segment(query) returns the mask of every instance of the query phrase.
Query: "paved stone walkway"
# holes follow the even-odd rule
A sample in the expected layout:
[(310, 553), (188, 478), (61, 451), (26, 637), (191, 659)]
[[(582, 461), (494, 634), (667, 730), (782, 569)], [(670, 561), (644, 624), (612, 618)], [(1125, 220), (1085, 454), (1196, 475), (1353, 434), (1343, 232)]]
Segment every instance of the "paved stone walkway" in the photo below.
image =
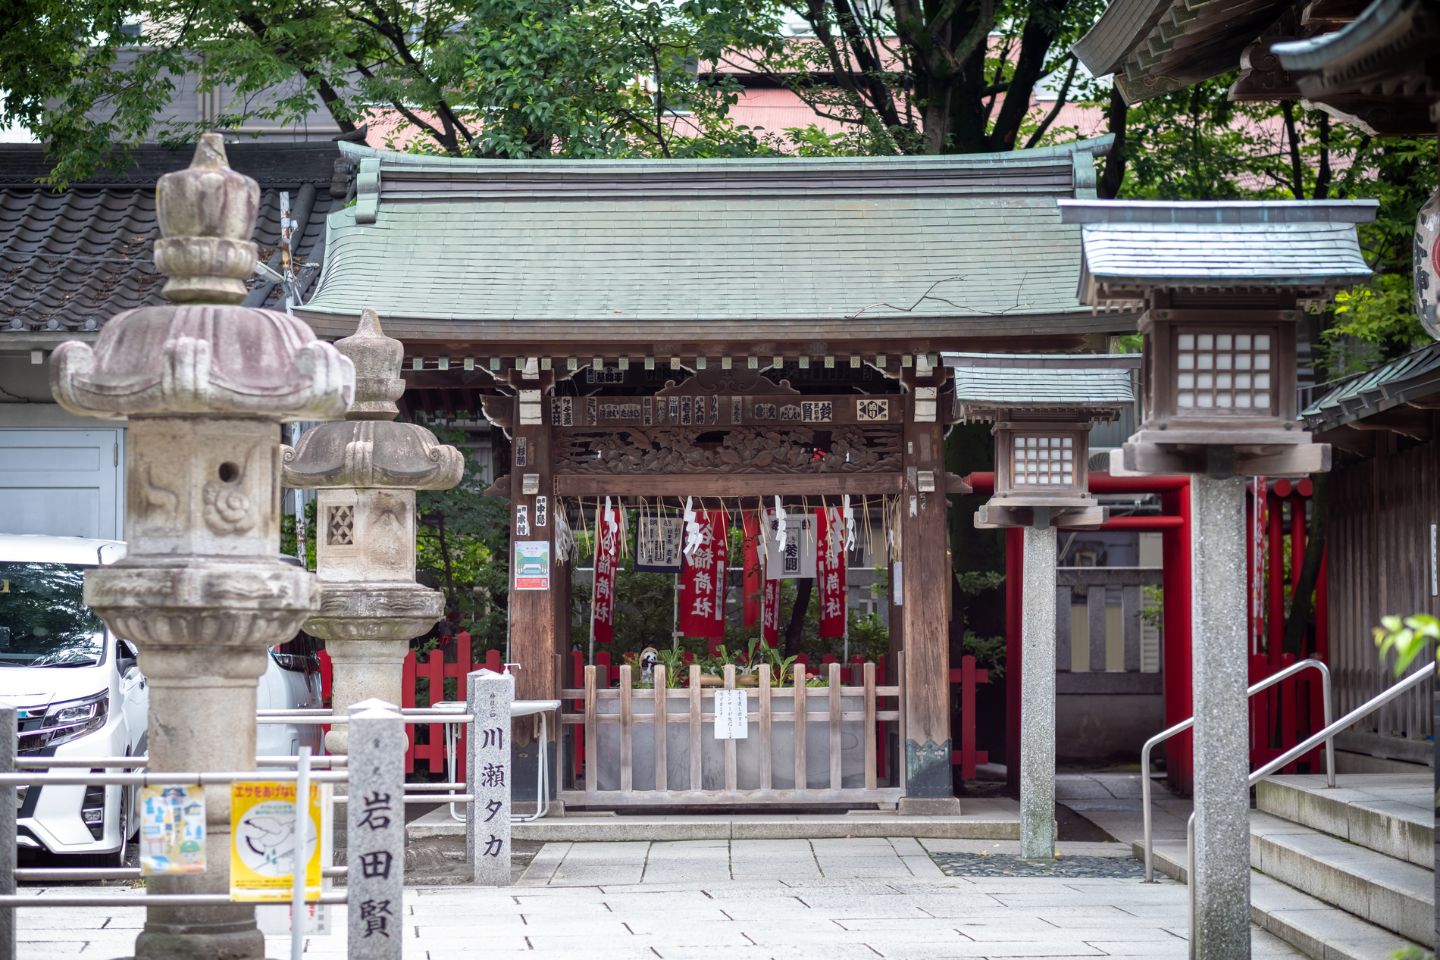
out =
[[(1134, 880), (1007, 877), (945, 877), (931, 853), (1002, 856), (1018, 854), (1017, 842), (852, 838), (822, 840), (692, 841), (547, 844), (513, 888), (422, 887), (407, 889), (402, 935), (407, 960), (444, 960), (519, 955), (557, 960), (685, 960), (839, 960), (1046, 957), (1141, 957), (1161, 960), (1186, 957), (1186, 888), (1168, 881), (1147, 885)], [(20, 911), (20, 957), (35, 960), (63, 957), (126, 957), (144, 917), (138, 907)], [(343, 934), (308, 939), (305, 956), (326, 960), (345, 956)], [(1252, 930), (1255, 958), (1300, 956), (1268, 933)], [(1060, 844), (1061, 856), (1113, 856), (1124, 853), (1119, 844)], [(288, 941), (278, 937), (267, 944), (270, 957), (288, 957)], [(342, 909), (337, 907), (333, 926), (344, 930)], [(102, 896), (124, 893), (103, 887)]]

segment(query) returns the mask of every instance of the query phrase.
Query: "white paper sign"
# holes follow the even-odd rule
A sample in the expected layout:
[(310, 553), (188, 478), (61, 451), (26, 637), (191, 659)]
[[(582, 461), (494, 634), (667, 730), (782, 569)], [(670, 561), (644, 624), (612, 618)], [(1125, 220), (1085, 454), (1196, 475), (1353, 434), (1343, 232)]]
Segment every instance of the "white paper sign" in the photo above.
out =
[[(766, 578), (774, 579), (813, 578), (816, 574), (816, 524), (811, 513), (787, 515), (782, 521), (776, 521), (773, 516), (767, 519), (772, 524), (771, 534), (766, 541)], [(784, 547), (780, 545), (779, 523), (784, 522), (786, 533)]]
[[(269, 936), (288, 936), (292, 929), (292, 904), (257, 904), (256, 909), (257, 924), (261, 932)], [(331, 934), (331, 908), (329, 904), (306, 903), (305, 932), (307, 936)]]
[(717, 690), (715, 694), (714, 707), (714, 733), (717, 740), (748, 738), (748, 715), (746, 690)]

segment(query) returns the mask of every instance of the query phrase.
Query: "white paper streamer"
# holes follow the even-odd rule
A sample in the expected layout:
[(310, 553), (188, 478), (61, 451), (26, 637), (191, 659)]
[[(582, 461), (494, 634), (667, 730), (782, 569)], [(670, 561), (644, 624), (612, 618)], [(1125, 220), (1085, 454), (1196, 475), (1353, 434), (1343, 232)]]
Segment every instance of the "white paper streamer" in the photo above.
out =
[(854, 511), (848, 494), (843, 496), (841, 510), (843, 517), (845, 536), (845, 551), (850, 552), (854, 551), (856, 541), (854, 525)]
[(684, 557), (689, 558), (703, 544), (703, 534), (695, 512), (692, 505), (692, 499), (687, 496), (683, 513), (683, 518), (686, 534), (686, 544), (683, 550)]
[(779, 496), (774, 496), (774, 511), (773, 520), (776, 533), (778, 551), (783, 554), (788, 543), (788, 534), (786, 522), (787, 515)]

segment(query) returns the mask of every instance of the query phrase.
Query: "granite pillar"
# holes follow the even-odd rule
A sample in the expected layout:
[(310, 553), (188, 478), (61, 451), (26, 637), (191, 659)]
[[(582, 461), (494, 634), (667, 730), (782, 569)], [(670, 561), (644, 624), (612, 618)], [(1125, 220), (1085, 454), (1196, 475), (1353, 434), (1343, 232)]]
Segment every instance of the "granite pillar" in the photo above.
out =
[(467, 675), (467, 711), (475, 718), (467, 742), (467, 789), (476, 799), (468, 808), (466, 829), (467, 855), (473, 866), (473, 879), (476, 884), (492, 886), (509, 885), (511, 870), (511, 822), (513, 807), (513, 769), (511, 745), (511, 708), (515, 691), (514, 677), (481, 669)]
[(404, 759), (407, 741), (404, 721), (396, 704), (367, 699), (349, 707), (350, 749), (348, 796), (346, 807), (347, 852), (347, 956), (359, 960), (401, 960), (406, 918), (403, 902), (405, 852)]
[(1057, 535), (1054, 526), (1028, 526), (1024, 529), (1022, 650), (1021, 657), (1021, 701), (1026, 709), (1020, 744), (1020, 828), (1021, 856), (1030, 859), (1053, 858), (1055, 846), (1056, 589)]
[(1248, 734), (1246, 612), (1245, 478), (1214, 478), (1196, 474), (1191, 477), (1193, 602), (1193, 652), (1195, 876), (1191, 878), (1193, 904), (1191, 955), (1198, 960), (1246, 960), (1250, 957), (1249, 755)]

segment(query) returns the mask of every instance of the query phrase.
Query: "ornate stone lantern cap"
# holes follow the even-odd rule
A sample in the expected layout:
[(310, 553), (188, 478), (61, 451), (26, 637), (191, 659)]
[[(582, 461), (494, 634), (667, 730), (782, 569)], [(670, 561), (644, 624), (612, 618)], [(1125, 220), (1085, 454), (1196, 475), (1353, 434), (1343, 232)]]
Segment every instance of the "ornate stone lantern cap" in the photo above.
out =
[(260, 191), (255, 181), (230, 169), (219, 134), (204, 134), (189, 168), (162, 176), (157, 187), (157, 212), (163, 237), (155, 243), (155, 264), (169, 279), (163, 291), (176, 305), (147, 306), (121, 313), (105, 325), (94, 346), (72, 340), (56, 349), (51, 370), (52, 391), (62, 407), (78, 415), (111, 419), (149, 415), (240, 416), (282, 420), (334, 418), (345, 412), (353, 393), (353, 364), (332, 346), (316, 339), (306, 323), (285, 313), (240, 306), (258, 255), (252, 236)]
[(320, 423), (303, 434), (295, 448), (283, 448), (283, 484), (297, 488), (382, 487), (419, 490), (453, 489), (463, 477), (464, 457), (455, 447), (441, 444), (428, 429), (418, 424), (396, 421), (398, 400), (405, 388), (400, 373), (404, 345), (384, 334), (375, 311), (363, 309), (356, 333), (335, 343), (335, 348), (353, 361), (357, 373), (355, 402), (344, 421)]

